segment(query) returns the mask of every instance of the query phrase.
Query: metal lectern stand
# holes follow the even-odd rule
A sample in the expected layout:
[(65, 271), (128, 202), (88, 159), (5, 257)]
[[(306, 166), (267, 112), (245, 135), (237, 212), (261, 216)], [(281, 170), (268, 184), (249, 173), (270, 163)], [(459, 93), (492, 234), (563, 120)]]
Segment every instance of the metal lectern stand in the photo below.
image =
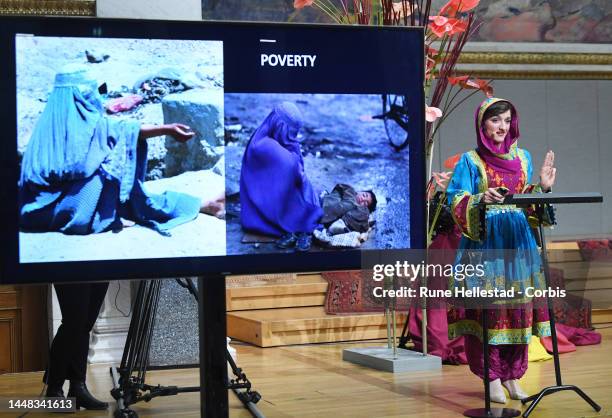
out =
[[(550, 287), (550, 278), (546, 245), (543, 227), (544, 213), (547, 204), (588, 203), (599, 203), (603, 201), (602, 195), (598, 193), (539, 193), (531, 194), (509, 195), (505, 197), (503, 204), (514, 204), (518, 206), (535, 206), (541, 243), (541, 253), (546, 287)], [(601, 411), (601, 407), (597, 404), (579, 388), (573, 385), (562, 385), (555, 320), (552, 302), (547, 292), (547, 304), (550, 321), (556, 381), (556, 385), (544, 388), (539, 393), (522, 400), (522, 404), (531, 403), (523, 414), (524, 418), (528, 417), (540, 401), (546, 396), (559, 391), (570, 390), (575, 392), (597, 411)], [(508, 408), (490, 408), (490, 401), (488, 371), (489, 367), (488, 349), (487, 320), (486, 312), (483, 308), (483, 344), (484, 366), (485, 408), (472, 409), (465, 411), (464, 415), (473, 418), (504, 417), (514, 417), (519, 415), (520, 411)]]
[[(550, 287), (550, 277), (545, 237), (543, 230), (543, 221), (545, 205), (550, 204), (589, 203), (601, 203), (603, 199), (602, 195), (598, 193), (546, 193), (542, 194), (530, 194), (507, 196), (504, 203), (520, 205), (535, 205), (541, 242), (541, 250), (546, 287)], [(550, 321), (556, 381), (556, 385), (543, 388), (540, 392), (520, 401), (524, 404), (531, 403), (523, 414), (523, 418), (527, 418), (540, 401), (546, 396), (557, 392), (569, 390), (575, 392), (593, 407), (596, 412), (600, 411), (601, 407), (596, 403), (578, 387), (574, 385), (563, 385), (562, 380), (559, 360), (558, 345), (553, 304), (549, 295), (547, 293), (547, 304)]]

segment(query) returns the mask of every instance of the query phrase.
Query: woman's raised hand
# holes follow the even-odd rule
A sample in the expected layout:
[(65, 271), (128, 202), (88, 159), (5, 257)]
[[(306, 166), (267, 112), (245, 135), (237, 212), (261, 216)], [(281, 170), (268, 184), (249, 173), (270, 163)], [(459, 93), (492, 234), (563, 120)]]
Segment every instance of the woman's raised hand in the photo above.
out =
[(547, 192), (551, 190), (551, 189), (554, 184), (556, 176), (556, 169), (554, 166), (554, 151), (548, 151), (545, 158), (544, 162), (540, 171), (540, 185), (543, 191)]

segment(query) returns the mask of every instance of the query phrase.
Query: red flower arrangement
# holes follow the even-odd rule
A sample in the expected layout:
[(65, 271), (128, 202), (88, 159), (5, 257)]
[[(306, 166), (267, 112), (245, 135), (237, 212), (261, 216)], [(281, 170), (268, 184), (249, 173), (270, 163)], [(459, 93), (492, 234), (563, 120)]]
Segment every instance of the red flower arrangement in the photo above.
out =
[[(294, 7), (298, 9), (308, 6), (317, 8), (328, 16), (332, 21), (342, 24), (421, 26), (425, 27), (425, 95), (428, 102), (425, 111), (426, 120), (425, 147), (428, 160), (428, 171), (431, 172), (434, 141), (439, 128), (449, 115), (458, 107), (476, 93), (481, 92), (489, 98), (494, 94), (491, 80), (480, 80), (470, 75), (456, 75), (456, 65), (467, 41), (477, 28), (474, 10), (481, 0), (449, 0), (435, 15), (431, 14), (431, 0), (380, 0), (376, 2), (369, 0), (294, 0)], [(431, 184), (435, 184), (437, 179), (432, 178)]]

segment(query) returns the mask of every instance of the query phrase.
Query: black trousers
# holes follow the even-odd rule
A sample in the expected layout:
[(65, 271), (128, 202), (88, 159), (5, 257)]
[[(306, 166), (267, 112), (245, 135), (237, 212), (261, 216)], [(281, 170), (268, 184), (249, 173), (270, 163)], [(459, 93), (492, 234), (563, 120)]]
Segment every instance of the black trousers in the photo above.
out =
[(54, 338), (51, 346), (47, 380), (48, 385), (62, 385), (66, 379), (73, 381), (85, 381), (90, 334), (98, 315), (109, 285), (108, 282), (102, 283), (54, 284), (62, 315), (62, 322)]

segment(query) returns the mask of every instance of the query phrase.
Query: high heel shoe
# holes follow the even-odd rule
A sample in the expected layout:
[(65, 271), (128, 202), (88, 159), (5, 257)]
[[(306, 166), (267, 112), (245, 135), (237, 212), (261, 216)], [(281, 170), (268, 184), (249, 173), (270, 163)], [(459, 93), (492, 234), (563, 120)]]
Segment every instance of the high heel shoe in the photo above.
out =
[(508, 391), (510, 398), (516, 400), (522, 400), (530, 396), (522, 390), (517, 379), (513, 379), (502, 382), (502, 384)]
[(84, 381), (71, 381), (69, 390), (68, 395), (69, 398), (72, 397), (76, 398), (76, 409), (83, 408), (90, 410), (104, 410), (108, 409), (108, 403), (99, 400), (94, 397), (89, 391)]
[(507, 401), (504, 391), (502, 387), (501, 381), (499, 378), (489, 382), (489, 386), (490, 400), (496, 403), (505, 404)]

